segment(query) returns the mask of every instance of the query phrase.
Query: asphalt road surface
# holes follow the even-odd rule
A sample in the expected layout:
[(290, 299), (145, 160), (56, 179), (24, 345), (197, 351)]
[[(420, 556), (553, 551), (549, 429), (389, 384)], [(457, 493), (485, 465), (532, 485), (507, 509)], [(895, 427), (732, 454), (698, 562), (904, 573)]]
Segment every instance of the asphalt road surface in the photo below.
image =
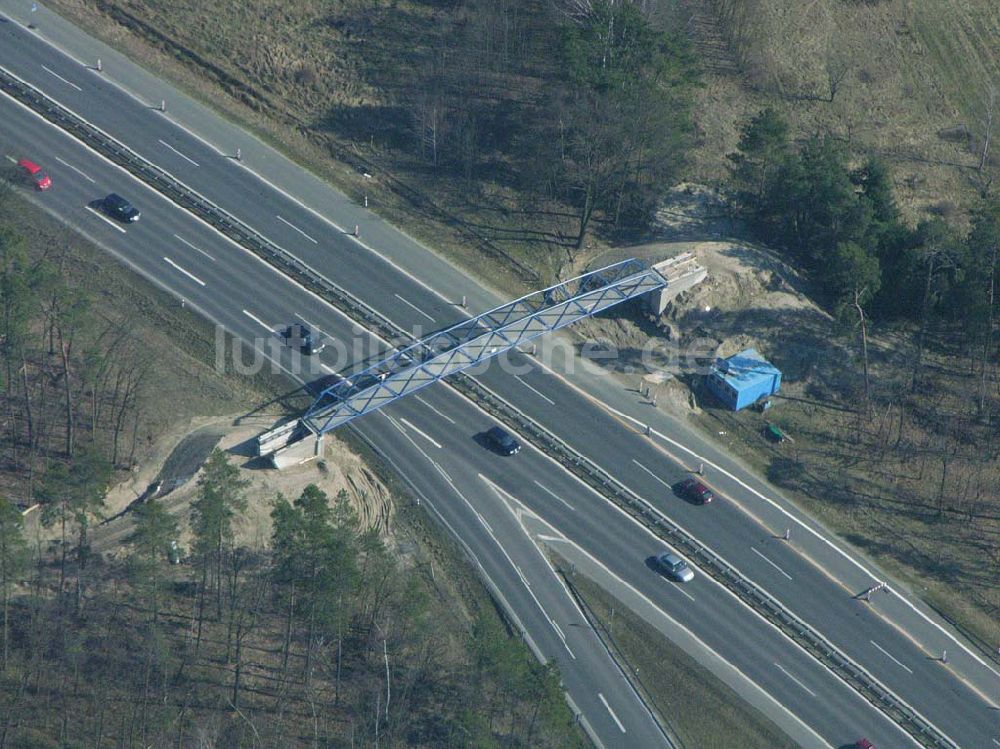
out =
[[(846, 687), (702, 574), (684, 588), (666, 583), (644, 564), (662, 545), (547, 460), (528, 450), (506, 461), (488, 453), (472, 438), (490, 423), (479, 411), (441, 385), (359, 422), (358, 429), (390, 459), (462, 541), (518, 617), (539, 653), (558, 660), (569, 694), (605, 746), (662, 746), (666, 741), (579, 616), (547, 561), (546, 550), (569, 553), (601, 570), (624, 597), (640, 596), (663, 614), (662, 628), (712, 662), (731, 666), (729, 681), (806, 746), (838, 746), (866, 734), (880, 746), (912, 746), (910, 741)], [(615, 380), (593, 374), (563, 351), (548, 370), (525, 358), (512, 361), (525, 369), (517, 377), (492, 366), (480, 378), (678, 522), (807, 621), (948, 734), (960, 747), (1000, 746), (996, 700), (1000, 679), (988, 662), (897, 586), (867, 603), (854, 597), (883, 577), (702, 436), (643, 403)], [(150, 80), (130, 69), (115, 87), (107, 56), (102, 76), (69, 59), (13, 22), (0, 25), (0, 63), (98, 125), (402, 325), (430, 331), (464, 319), (453, 299), (461, 288), (481, 310), (489, 304), (489, 293), (331, 191), (323, 204), (313, 179), (293, 169), (245, 135), (242, 164), (175, 125), (173, 118), (186, 117), (188, 129), (217, 135), (224, 126), (173, 92), (167, 115), (151, 109)], [(247, 342), (244, 364), (255, 355), (300, 381), (312, 382), (378, 351), (377, 343), (354, 350), (353, 326), (327, 305), (7, 99), (0, 100), (0, 143), (7, 156), (27, 156), (44, 164), (55, 184), (36, 200), (167, 290)], [(309, 360), (284, 346), (276, 330), (302, 320), (341, 343)], [(690, 507), (669, 489), (700, 461), (708, 467), (708, 481), (721, 495), (710, 507)], [(112, 190), (126, 195), (144, 212), (141, 222), (123, 228), (87, 207)], [(59, 26), (62, 45), (98, 45), (75, 32)], [(360, 242), (346, 233), (360, 214), (368, 218)], [(778, 538), (786, 527), (793, 530), (788, 543)], [(259, 171), (281, 191), (254, 176)]]

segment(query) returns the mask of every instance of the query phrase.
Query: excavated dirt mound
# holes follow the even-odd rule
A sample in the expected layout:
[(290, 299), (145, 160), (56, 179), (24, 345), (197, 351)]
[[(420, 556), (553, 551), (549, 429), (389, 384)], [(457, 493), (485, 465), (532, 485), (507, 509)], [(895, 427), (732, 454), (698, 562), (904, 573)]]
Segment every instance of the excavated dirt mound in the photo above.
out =
[[(392, 539), (392, 497), (384, 485), (373, 475), (360, 458), (336, 439), (327, 439), (326, 457), (280, 471), (262, 467), (262, 461), (249, 456), (248, 445), (260, 432), (272, 425), (271, 419), (248, 419), (235, 426), (232, 418), (220, 419), (196, 419), (160, 439), (154, 451), (154, 459), (145, 463), (141, 471), (109, 491), (105, 516), (113, 519), (93, 530), (93, 546), (95, 550), (115, 556), (129, 553), (125, 542), (132, 529), (131, 513), (136, 501), (149, 491), (149, 485), (169, 467), (172, 457), (206, 433), (211, 433), (219, 448), (227, 452), (232, 462), (241, 466), (241, 473), (250, 483), (247, 490), (248, 508), (234, 523), (235, 540), (239, 544), (260, 548), (269, 544), (271, 529), (270, 513), (275, 499), (279, 494), (291, 500), (298, 496), (307, 485), (316, 484), (333, 500), (341, 490), (345, 490), (364, 528), (376, 528), (382, 536)], [(197, 494), (198, 465), (192, 467), (196, 472), (184, 484), (173, 489), (165, 485), (158, 498), (180, 521), (181, 528), (179, 542), (183, 549), (190, 549), (189, 507)], [(202, 448), (199, 452), (202, 463), (206, 452)]]
[[(684, 184), (674, 187), (657, 216), (657, 230), (663, 240), (642, 245), (616, 248), (589, 260), (588, 267), (596, 267), (630, 256), (653, 262), (690, 251), (709, 272), (705, 281), (674, 299), (658, 319), (644, 312), (617, 313), (578, 323), (573, 332), (585, 338), (607, 341), (617, 349), (618, 357), (601, 363), (632, 382), (654, 379), (660, 384), (659, 396), (671, 410), (683, 413), (697, 407), (689, 389), (706, 362), (754, 346), (784, 372), (783, 391), (793, 395), (808, 387), (841, 392), (846, 385), (841, 374), (845, 364), (853, 361), (857, 354), (830, 340), (837, 323), (803, 293), (804, 281), (777, 253), (744, 241), (721, 239), (740, 231), (726, 216), (725, 206), (716, 191), (696, 185)], [(881, 345), (873, 339), (873, 363), (878, 361)]]

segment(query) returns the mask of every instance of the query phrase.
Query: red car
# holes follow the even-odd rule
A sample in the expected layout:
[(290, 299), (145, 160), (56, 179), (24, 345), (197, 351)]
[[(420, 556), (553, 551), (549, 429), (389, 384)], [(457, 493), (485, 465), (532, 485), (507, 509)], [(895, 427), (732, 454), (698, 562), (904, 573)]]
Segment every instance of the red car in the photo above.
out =
[(856, 742), (855, 749), (876, 749), (875, 745), (868, 740), (863, 738)]
[(714, 493), (705, 485), (693, 477), (690, 477), (680, 482), (677, 488), (678, 493), (685, 497), (694, 504), (706, 504), (710, 502), (714, 499)]
[(21, 158), (18, 162), (18, 166), (23, 172), (34, 184), (37, 190), (43, 191), (51, 188), (51, 180), (48, 175), (43, 172), (40, 166), (29, 160)]

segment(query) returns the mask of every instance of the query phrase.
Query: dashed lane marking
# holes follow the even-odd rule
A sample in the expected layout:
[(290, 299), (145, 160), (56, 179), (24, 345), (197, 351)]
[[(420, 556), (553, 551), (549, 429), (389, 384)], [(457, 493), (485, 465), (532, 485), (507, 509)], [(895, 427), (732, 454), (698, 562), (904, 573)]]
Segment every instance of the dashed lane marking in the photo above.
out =
[(76, 84), (68, 80), (55, 72), (46, 66), (41, 64), (41, 67), (56, 78), (77, 90), (82, 92), (82, 88)]
[(304, 231), (279, 215), (275, 217), (280, 221), (288, 226), (303, 236), (307, 239), (315, 244), (319, 242)]
[(786, 669), (776, 662), (774, 665), (785, 674), (788, 678), (794, 682), (810, 695), (816, 698), (817, 694), (810, 689), (801, 681), (795, 677), (790, 674)]
[(208, 253), (176, 234), (172, 235), (178, 240), (190, 248), (198, 252), (210, 260), (214, 262), (216, 261), (214, 257)]
[(789, 575), (778, 565), (755, 548), (756, 547), (750, 546), (751, 550), (774, 568), (789, 580), (794, 579)]
[(164, 256), (163, 260), (171, 266), (203, 287), (207, 284), (202, 280), (175, 262), (171, 258)]
[(127, 233), (125, 229), (114, 222), (112, 220), (89, 206), (85, 206), (86, 210), (90, 211), (94, 215), (115, 229), (122, 233)]
[(405, 418), (400, 418), (400, 422), (404, 424), (429, 442), (440, 450), (443, 446), (436, 441), (427, 434), (415, 426)]
[(84, 172), (75, 166), (56, 156), (54, 159), (65, 166), (76, 172), (81, 176), (92, 183), (97, 183), (94, 179)]
[(397, 293), (392, 294), (399, 300), (412, 309), (432, 322), (437, 322), (435, 318), (425, 312), (414, 304)]
[(607, 700), (602, 693), (598, 693), (599, 698), (606, 708), (621, 732), (626, 734), (626, 729), (609, 704)]
[(170, 150), (196, 167), (201, 165), (174, 147), (167, 143), (161, 139), (157, 139), (161, 144)]
[(562, 503), (571, 510), (575, 511), (575, 507), (567, 501), (545, 486), (536, 480), (534, 482), (536, 486), (537, 486), (545, 492)]

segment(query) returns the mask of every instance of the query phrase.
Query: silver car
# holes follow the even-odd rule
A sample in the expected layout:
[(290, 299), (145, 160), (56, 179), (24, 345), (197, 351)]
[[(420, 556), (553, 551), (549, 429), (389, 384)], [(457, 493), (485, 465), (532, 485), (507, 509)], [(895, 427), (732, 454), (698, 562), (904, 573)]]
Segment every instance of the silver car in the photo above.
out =
[(664, 575), (679, 582), (690, 582), (694, 577), (694, 573), (684, 560), (674, 554), (667, 552), (662, 552), (656, 556), (656, 561), (658, 566)]

